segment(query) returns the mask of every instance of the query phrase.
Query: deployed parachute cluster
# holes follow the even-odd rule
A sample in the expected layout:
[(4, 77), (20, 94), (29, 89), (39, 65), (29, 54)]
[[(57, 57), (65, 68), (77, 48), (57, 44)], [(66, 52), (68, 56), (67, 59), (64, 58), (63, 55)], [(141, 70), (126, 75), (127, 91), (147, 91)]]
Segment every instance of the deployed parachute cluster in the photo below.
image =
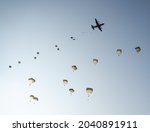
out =
[[(93, 88), (89, 87), (87, 87), (86, 90), (85, 90), (88, 95), (88, 98), (93, 92)], [(92, 61), (94, 65), (97, 65), (99, 61), (98, 59), (94, 58)], [(122, 49), (117, 49), (116, 52), (119, 57), (122, 53)], [(138, 54), (141, 50), (141, 49), (138, 45), (138, 47), (135, 47), (135, 50)], [(76, 65), (72, 65), (72, 68), (73, 72), (77, 70), (78, 69)], [(64, 86), (66, 86), (68, 84), (68, 80), (66, 79), (63, 80)], [(73, 92), (74, 94), (75, 90), (72, 88), (70, 88), (69, 91), (71, 94), (71, 96)]]
[[(19, 59), (17, 63), (20, 64), (21, 64), (21, 61)], [(36, 55), (39, 55), (40, 53), (41, 52), (36, 52)], [(12, 67), (12, 65), (7, 66), (11, 69)], [(34, 56), (34, 59), (37, 59), (37, 56)]]
[[(89, 95), (93, 93), (93, 88), (89, 87), (85, 89), (85, 94), (86, 92), (89, 98), (91, 96)], [(73, 72), (79, 69), (77, 67), (76, 65), (72, 65), (71, 67), (73, 71)], [(66, 85), (70, 82), (66, 79), (63, 79), (63, 82), (64, 86), (68, 86)], [(75, 89), (73, 88), (69, 88), (69, 91), (71, 95), (75, 92)], [(95, 66), (98, 62), (98, 59), (93, 59), (92, 61)]]
[[(7, 66), (10, 68), (12, 68), (12, 65)], [(18, 64), (21, 64), (21, 61), (18, 61)]]
[(70, 38), (73, 40), (75, 40), (75, 38), (71, 36)]
[[(89, 95), (93, 93), (93, 88), (88, 87), (88, 88), (85, 89), (86, 94), (87, 92), (88, 97), (91, 96)], [(75, 92), (75, 89), (74, 88), (70, 88), (69, 91), (71, 95)], [(64, 78), (63, 83), (65, 87), (68, 83), (68, 80), (66, 79), (65, 80)]]
[(58, 51), (61, 49), (57, 46), (59, 45), (55, 45), (55, 47), (57, 50)]
[[(34, 96), (35, 95), (30, 95), (29, 98), (29, 102), (33, 103), (34, 104), (39, 101), (38, 97)], [(28, 82), (29, 86), (30, 86), (36, 82), (37, 81), (33, 78), (28, 78)]]
[[(34, 96), (35, 95), (30, 95), (29, 98), (29, 102), (33, 103), (34, 104), (39, 101), (38, 97)], [(93, 92), (93, 88), (91, 87), (86, 87), (85, 89), (85, 93), (86, 93), (89, 98), (90, 96)], [(33, 78), (28, 78), (28, 82), (29, 86), (31, 86), (37, 81)], [(124, 51), (120, 48), (116, 49), (116, 54), (119, 56), (121, 56), (123, 52)], [(97, 65), (99, 61), (99, 59), (95, 58), (94, 58), (91, 60), (94, 65)], [(78, 70), (77, 64), (76, 66), (75, 64), (71, 66), (71, 67), (73, 71), (74, 72)], [(71, 95), (76, 91), (73, 87), (69, 88), (68, 91), (69, 91)], [(139, 53), (141, 52), (141, 48), (138, 46), (139, 47), (135, 47), (135, 52)], [(70, 82), (66, 79), (63, 79), (63, 82), (64, 86), (68, 86), (66, 85)], [(37, 58), (40, 53), (41, 52), (36, 52), (36, 56), (34, 56), (34, 59), (38, 59)], [(59, 51), (60, 49), (58, 45), (55, 45), (56, 50)], [(71, 36), (70, 39), (75, 40), (75, 38)], [(23, 63), (19, 60), (18, 63), (19, 64)], [(12, 67), (12, 65), (9, 65), (10, 70)]]
[[(37, 59), (37, 56), (34, 56), (34, 59)], [(35, 53), (38, 55), (39, 55), (39, 52)]]
[[(34, 105), (36, 101), (37, 102), (39, 100), (38, 97), (33, 96), (35, 95), (30, 95), (29, 98), (30, 98), (29, 101), (33, 103)], [(34, 78), (28, 78), (28, 81), (27, 79), (29, 86), (33, 85), (36, 81)], [(41, 52), (36, 52), (37, 56), (34, 57), (35, 60), (37, 57), (40, 53)], [(18, 61), (18, 64), (21, 64), (21, 61)], [(9, 64), (9, 68), (12, 68), (11, 64), (10, 66)]]
[[(122, 49), (117, 49), (116, 52), (119, 57), (122, 53)], [(138, 45), (138, 47), (135, 47), (135, 50), (138, 54), (141, 50), (141, 49)]]
[[(33, 103), (34, 104), (39, 101), (38, 97), (34, 96), (35, 95), (30, 95), (29, 98), (29, 102)], [(93, 88), (89, 87), (88, 86), (85, 90), (85, 93), (87, 93), (87, 96), (90, 97), (90, 96), (93, 92)], [(30, 87), (32, 85), (37, 81), (33, 78), (28, 78), (28, 83)], [(97, 58), (93, 58), (92, 63), (95, 65), (97, 65), (99, 61)], [(72, 65), (71, 67), (73, 71), (74, 72), (78, 70), (78, 69), (77, 65)], [(116, 52), (119, 57), (122, 53), (122, 49), (117, 49)], [(75, 92), (75, 89), (73, 88), (69, 88), (68, 91), (69, 91), (71, 95)], [(135, 47), (135, 52), (139, 53), (141, 50), (142, 49), (138, 46), (139, 47)], [(69, 82), (67, 79), (63, 79), (63, 83), (65, 87)], [(37, 56), (35, 56), (34, 55), (34, 59), (38, 59), (37, 58), (38, 55), (40, 54), (40, 52), (36, 52), (36, 54)], [(58, 45), (55, 45), (55, 46), (57, 49), (58, 51), (59, 49)], [(18, 64), (21, 64), (21, 61), (18, 61)], [(11, 64), (10, 66), (9, 64), (9, 68), (12, 68)]]

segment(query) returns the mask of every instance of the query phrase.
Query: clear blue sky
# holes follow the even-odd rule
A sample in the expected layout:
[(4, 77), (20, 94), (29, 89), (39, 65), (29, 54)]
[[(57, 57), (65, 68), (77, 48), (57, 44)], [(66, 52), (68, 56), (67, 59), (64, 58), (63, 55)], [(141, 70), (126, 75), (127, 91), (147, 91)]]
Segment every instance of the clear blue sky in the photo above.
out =
[[(0, 67), (0, 114), (47, 114), (51, 115), (56, 114), (150, 114), (150, 107), (149, 103), (150, 99), (150, 63), (149, 59), (150, 55), (150, 36), (150, 30), (149, 26), (150, 20), (149, 14), (150, 10), (150, 0), (61, 0), (0, 0), (0, 58), (1, 62)], [(95, 17), (101, 22), (105, 22), (102, 33), (98, 29), (92, 30), (91, 24), (95, 25)], [(36, 104), (31, 104), (28, 97), (32, 94), (36, 96), (40, 99)], [(93, 87), (93, 92), (89, 98), (84, 90), (88, 87)], [(35, 84), (28, 86), (28, 78), (32, 78), (36, 80)], [(117, 56), (116, 51), (120, 47), (123, 51), (122, 56)], [(95, 66), (92, 62), (93, 57), (99, 59), (99, 63)], [(136, 53), (134, 47), (140, 46), (142, 50), (139, 54)], [(62, 80), (68, 78), (69, 84), (64, 87)], [(71, 68), (72, 65), (77, 65), (78, 70), (73, 72)], [(75, 91), (71, 96), (68, 90), (70, 88), (74, 88)], [(60, 51), (56, 50), (55, 45), (59, 45)], [(70, 39), (71, 36), (76, 37), (75, 41)], [(36, 54), (37, 51), (41, 53), (38, 56)], [(8, 68), (10, 64), (13, 68)], [(38, 57), (35, 61), (34, 56)], [(21, 64), (17, 63), (21, 60)]]

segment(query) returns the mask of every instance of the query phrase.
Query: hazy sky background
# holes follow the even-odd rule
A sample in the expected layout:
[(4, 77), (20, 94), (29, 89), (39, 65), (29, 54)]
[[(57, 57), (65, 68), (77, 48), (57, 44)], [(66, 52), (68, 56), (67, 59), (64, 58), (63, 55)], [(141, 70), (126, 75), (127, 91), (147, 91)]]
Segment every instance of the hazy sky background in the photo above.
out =
[[(0, 0), (0, 83), (0, 114), (83, 114), (150, 114), (150, 45), (150, 30), (149, 26), (150, 22), (150, 0)], [(106, 24), (102, 27), (103, 31), (101, 33), (98, 29), (92, 30), (91, 24), (95, 25), (95, 18)], [(29, 103), (29, 96), (32, 94), (38, 97), (39, 101), (35, 104)], [(35, 79), (36, 83), (29, 87), (27, 79), (31, 77)], [(88, 87), (93, 87), (93, 92), (89, 98), (85, 90)], [(122, 56), (117, 56), (116, 51), (120, 47), (123, 51)], [(92, 62), (93, 57), (99, 59), (99, 63), (95, 66)], [(142, 50), (139, 54), (134, 51), (136, 46), (140, 46)], [(79, 69), (73, 73), (71, 66), (76, 64)], [(62, 79), (68, 79), (69, 83), (64, 87)], [(75, 92), (71, 95), (67, 89), (74, 88)], [(60, 51), (56, 50), (55, 45), (59, 45)], [(70, 39), (71, 36), (76, 37), (75, 41)], [(37, 56), (35, 52), (41, 53)], [(17, 64), (19, 60), (22, 64)], [(38, 57), (35, 61), (34, 56)], [(12, 66), (11, 70), (8, 65)]]

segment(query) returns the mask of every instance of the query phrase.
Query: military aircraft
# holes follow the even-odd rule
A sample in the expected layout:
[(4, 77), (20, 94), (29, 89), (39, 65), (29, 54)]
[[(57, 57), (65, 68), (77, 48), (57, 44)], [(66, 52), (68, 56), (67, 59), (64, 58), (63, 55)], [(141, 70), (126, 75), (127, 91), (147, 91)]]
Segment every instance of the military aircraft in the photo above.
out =
[(91, 26), (94, 31), (95, 28), (99, 28), (100, 31), (102, 31), (102, 30), (101, 26), (105, 24), (103, 23), (100, 24), (95, 17), (96, 26), (91, 25)]

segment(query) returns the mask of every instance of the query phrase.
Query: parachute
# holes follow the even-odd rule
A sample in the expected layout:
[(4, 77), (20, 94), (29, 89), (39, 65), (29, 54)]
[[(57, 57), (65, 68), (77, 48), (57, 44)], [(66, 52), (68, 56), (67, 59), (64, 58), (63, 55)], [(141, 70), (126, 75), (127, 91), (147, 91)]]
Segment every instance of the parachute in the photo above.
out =
[(34, 97), (35, 102), (36, 101), (38, 101), (40, 100), (36, 97)]
[(135, 50), (138, 54), (141, 50), (141, 48), (140, 47), (136, 47)]
[(56, 46), (55, 44), (55, 48), (59, 51), (60, 49), (57, 44)]
[(69, 91), (71, 94), (75, 92), (76, 91), (72, 88), (70, 88)]
[(116, 52), (119, 57), (122, 53), (122, 49), (117, 49)]
[(75, 38), (71, 36), (70, 38), (73, 40), (75, 40)]
[(86, 94), (87, 92), (89, 98), (90, 94), (94, 93), (93, 92), (93, 88), (86, 88)]
[(95, 66), (98, 62), (98, 59), (93, 59), (93, 63)]
[(30, 95), (29, 97), (29, 101), (32, 102), (34, 97), (34, 95)]
[(65, 87), (66, 84), (68, 84), (68, 80), (64, 79), (63, 82)]
[(77, 66), (75, 65), (72, 66), (73, 71), (77, 70)]
[(33, 96), (35, 95), (30, 95), (29, 97), (29, 101), (34, 104), (38, 101), (39, 101), (38, 97)]
[(36, 82), (36, 80), (32, 78), (31, 78), (28, 79), (29, 86), (32, 86), (30, 85)]

